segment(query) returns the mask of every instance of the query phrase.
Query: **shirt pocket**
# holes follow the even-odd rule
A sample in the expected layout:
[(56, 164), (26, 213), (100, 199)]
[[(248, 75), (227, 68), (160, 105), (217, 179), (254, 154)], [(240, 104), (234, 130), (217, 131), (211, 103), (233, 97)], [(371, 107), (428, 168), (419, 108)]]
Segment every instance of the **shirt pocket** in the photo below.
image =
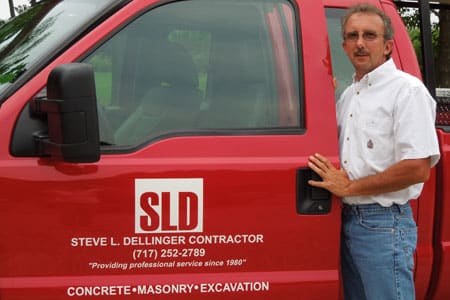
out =
[(360, 120), (361, 132), (359, 144), (365, 157), (372, 161), (387, 161), (393, 158), (393, 146), (394, 142), (393, 135), (393, 119), (391, 115), (380, 113), (365, 114)]

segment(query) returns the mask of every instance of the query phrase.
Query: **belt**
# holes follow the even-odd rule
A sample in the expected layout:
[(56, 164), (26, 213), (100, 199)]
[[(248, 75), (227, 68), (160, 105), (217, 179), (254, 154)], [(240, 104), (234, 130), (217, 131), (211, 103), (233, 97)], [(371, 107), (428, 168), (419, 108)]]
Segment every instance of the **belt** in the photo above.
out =
[(355, 205), (343, 204), (342, 211), (343, 214), (355, 214), (357, 215), (370, 213), (385, 212), (392, 211), (390, 212), (398, 213), (402, 214), (405, 210), (411, 209), (409, 201), (404, 204), (394, 204), (388, 207), (381, 206), (379, 203)]

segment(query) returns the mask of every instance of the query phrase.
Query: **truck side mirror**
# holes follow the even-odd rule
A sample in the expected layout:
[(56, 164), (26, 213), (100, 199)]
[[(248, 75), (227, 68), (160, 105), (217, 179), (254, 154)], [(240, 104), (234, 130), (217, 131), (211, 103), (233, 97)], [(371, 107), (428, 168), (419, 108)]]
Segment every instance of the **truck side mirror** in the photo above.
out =
[(71, 63), (58, 66), (52, 70), (48, 78), (47, 87), (47, 99), (35, 99), (33, 103), (34, 111), (40, 113), (46, 113), (48, 122), (48, 137), (39, 137), (37, 141), (40, 153), (44, 155), (50, 155), (51, 157), (62, 158), (64, 161), (82, 163), (95, 162), (100, 159), (100, 147), (98, 117), (94, 76), (92, 65), (81, 63)]

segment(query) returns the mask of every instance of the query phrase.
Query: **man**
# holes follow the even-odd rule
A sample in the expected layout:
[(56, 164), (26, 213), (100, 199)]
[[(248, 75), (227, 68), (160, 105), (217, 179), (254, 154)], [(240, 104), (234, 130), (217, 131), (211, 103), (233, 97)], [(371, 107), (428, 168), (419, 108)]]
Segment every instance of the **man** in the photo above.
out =
[(439, 160), (439, 149), (434, 125), (435, 115), (435, 102), (419, 80), (396, 69), (390, 56), (393, 49), (393, 29), (389, 17), (374, 6), (359, 4), (350, 8), (342, 21), (343, 47), (354, 67), (353, 84), (346, 89), (337, 103), (337, 117), (339, 133), (341, 169), (336, 169), (328, 159), (319, 154), (310, 156), (309, 167), (321, 176), (323, 181), (309, 181), (312, 186), (321, 187), (342, 198), (341, 262), (345, 299), (376, 299), (415, 299), (413, 275), (414, 253), (417, 240), (417, 231), (408, 200), (418, 198), (424, 182), (429, 178), (430, 170)]

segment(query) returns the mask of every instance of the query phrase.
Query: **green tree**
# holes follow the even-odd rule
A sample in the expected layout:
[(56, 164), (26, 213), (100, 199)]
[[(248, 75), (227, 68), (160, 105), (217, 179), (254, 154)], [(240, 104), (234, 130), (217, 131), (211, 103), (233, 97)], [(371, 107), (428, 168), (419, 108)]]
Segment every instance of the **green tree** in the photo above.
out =
[[(433, 19), (438, 20), (438, 21), (432, 23), (432, 41), (436, 72), (436, 81), (437, 87), (450, 87), (450, 67), (448, 63), (450, 60), (450, 9), (441, 8), (432, 10)], [(417, 9), (409, 8), (400, 8), (399, 10), (403, 20), (407, 28), (418, 58), (420, 64), (422, 64), (421, 40), (420, 31), (420, 21), (418, 11)]]
[(440, 27), (438, 39), (437, 61), (438, 67), (437, 71), (438, 83), (437, 81), (439, 87), (445, 87), (450, 88), (450, 68), (449, 64), (450, 60), (450, 9), (441, 9), (439, 12)]

